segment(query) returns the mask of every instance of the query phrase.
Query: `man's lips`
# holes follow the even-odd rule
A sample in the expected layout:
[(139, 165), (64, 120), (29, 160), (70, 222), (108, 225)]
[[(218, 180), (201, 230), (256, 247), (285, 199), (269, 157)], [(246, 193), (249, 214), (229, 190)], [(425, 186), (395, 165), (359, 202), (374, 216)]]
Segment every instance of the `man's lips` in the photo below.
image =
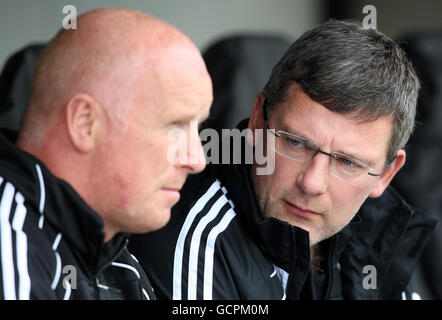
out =
[(174, 203), (178, 202), (180, 198), (180, 189), (175, 187), (173, 188), (165, 187), (160, 189), (164, 195), (165, 195), (169, 198), (173, 199)]
[(285, 200), (284, 200), (290, 212), (298, 216), (300, 216), (304, 218), (312, 218), (316, 217), (320, 215), (320, 213), (306, 209), (299, 207), (292, 203)]
[(180, 192), (183, 186), (185, 181), (181, 182), (183, 183), (176, 183), (166, 186), (164, 186), (160, 189), (167, 191)]

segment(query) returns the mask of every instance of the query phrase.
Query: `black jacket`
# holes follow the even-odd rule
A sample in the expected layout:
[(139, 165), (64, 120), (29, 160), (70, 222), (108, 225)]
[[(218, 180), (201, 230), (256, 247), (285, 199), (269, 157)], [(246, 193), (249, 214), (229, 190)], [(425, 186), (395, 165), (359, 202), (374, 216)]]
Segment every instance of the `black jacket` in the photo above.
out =
[(119, 233), (110, 241), (104, 244), (103, 221), (80, 197), (70, 185), (52, 175), (42, 162), (31, 155), (19, 149), (0, 133), (0, 251), (0, 299), (151, 299), (155, 297), (148, 279), (140, 266), (127, 249), (127, 236)]
[(412, 209), (392, 188), (388, 188), (380, 198), (367, 200), (355, 217), (343, 230), (323, 243), (326, 259), (326, 270), (322, 280), (311, 274), (308, 232), (273, 218), (262, 218), (250, 177), (250, 166), (245, 164), (229, 165), (211, 165), (201, 173), (188, 179), (182, 191), (180, 202), (174, 207), (171, 220), (163, 229), (149, 234), (134, 236), (131, 242), (131, 248), (147, 271), (159, 299), (390, 299), (411, 299), (411, 293), (407, 286), (419, 256), (436, 221), (422, 212)]

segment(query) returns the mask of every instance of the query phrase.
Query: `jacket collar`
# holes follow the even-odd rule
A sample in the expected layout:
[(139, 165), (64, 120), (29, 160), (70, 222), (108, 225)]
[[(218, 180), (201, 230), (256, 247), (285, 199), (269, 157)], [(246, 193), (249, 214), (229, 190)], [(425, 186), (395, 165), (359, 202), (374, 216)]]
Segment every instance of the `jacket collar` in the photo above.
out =
[[(67, 182), (54, 176), (46, 166), (38, 159), (32, 155), (20, 149), (13, 144), (17, 135), (9, 131), (3, 130), (0, 134), (0, 175), (7, 180), (12, 181), (16, 188), (22, 191), (29, 205), (34, 207), (38, 213), (40, 204), (44, 198), (43, 221), (43, 227), (48, 224), (61, 233), (64, 240), (76, 248), (84, 259), (84, 263), (93, 269), (97, 269), (109, 258), (117, 253), (123, 245), (125, 234), (119, 234), (104, 245), (103, 220), (78, 194)], [(42, 172), (40, 177), (38, 171)]]
[[(342, 275), (343, 288), (353, 288), (343, 293), (350, 299), (390, 299), (395, 296), (400, 297), (401, 292), (405, 290), (425, 246), (437, 221), (429, 215), (419, 210), (412, 208), (392, 187), (388, 187), (380, 198), (368, 198), (357, 214), (362, 218), (359, 223), (348, 224), (341, 232), (335, 255), (339, 261), (341, 266), (345, 271)], [(368, 290), (362, 286), (365, 275), (362, 271), (368, 264), (376, 267), (377, 290)], [(390, 283), (386, 287), (384, 283)]]
[[(264, 218), (260, 211), (256, 195), (250, 175), (251, 167), (249, 164), (222, 164), (218, 165), (209, 165), (207, 169), (215, 171), (213, 173), (229, 191), (229, 196), (238, 208), (237, 213), (263, 253), (271, 258), (272, 262), (289, 273), (296, 268), (299, 274), (308, 272), (310, 265), (309, 237), (307, 232), (300, 228), (292, 226), (286, 222), (273, 218)], [(240, 159), (246, 159), (244, 153), (249, 152), (247, 142), (241, 148), (242, 155)], [(240, 122), (237, 128), (241, 131), (247, 127), (247, 119)], [(231, 151), (229, 156), (234, 157)], [(232, 159), (231, 163), (235, 163)]]

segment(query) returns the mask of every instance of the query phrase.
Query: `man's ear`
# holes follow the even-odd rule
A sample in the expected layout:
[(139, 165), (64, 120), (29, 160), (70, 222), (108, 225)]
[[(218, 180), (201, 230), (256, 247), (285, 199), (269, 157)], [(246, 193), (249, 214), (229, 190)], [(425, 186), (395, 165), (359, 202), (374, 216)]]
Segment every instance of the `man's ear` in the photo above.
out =
[(81, 153), (87, 153), (93, 149), (97, 133), (99, 109), (99, 106), (95, 99), (89, 95), (85, 94), (75, 94), (68, 102), (66, 106), (66, 114), (67, 126), (69, 137), (74, 147)]
[(265, 123), (263, 115), (263, 105), (265, 101), (265, 97), (261, 92), (255, 99), (251, 115), (249, 119), (248, 126), (247, 142), (250, 144), (248, 145), (255, 146), (253, 137), (255, 136), (255, 129), (265, 129)]
[(396, 174), (402, 167), (405, 164), (406, 154), (404, 150), (400, 150), (397, 152), (397, 156), (394, 162), (387, 168), (384, 171), (378, 180), (374, 188), (369, 195), (369, 197), (374, 198), (381, 196), (382, 194)]

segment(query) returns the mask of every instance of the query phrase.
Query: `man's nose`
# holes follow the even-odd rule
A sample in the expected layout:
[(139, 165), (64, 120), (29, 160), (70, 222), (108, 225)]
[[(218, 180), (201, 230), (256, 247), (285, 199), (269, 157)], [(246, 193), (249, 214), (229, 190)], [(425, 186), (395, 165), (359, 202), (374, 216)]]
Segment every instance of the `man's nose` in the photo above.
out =
[(299, 175), (298, 175), (296, 183), (306, 194), (313, 195), (317, 195), (325, 193), (328, 187), (329, 171), (330, 158), (326, 155), (319, 152), (308, 162), (304, 163), (303, 169)]
[(204, 151), (200, 137), (197, 130), (195, 130), (190, 132), (187, 147), (187, 154), (186, 161), (180, 165), (184, 167), (192, 174), (198, 173), (204, 170), (206, 164), (206, 160)]

